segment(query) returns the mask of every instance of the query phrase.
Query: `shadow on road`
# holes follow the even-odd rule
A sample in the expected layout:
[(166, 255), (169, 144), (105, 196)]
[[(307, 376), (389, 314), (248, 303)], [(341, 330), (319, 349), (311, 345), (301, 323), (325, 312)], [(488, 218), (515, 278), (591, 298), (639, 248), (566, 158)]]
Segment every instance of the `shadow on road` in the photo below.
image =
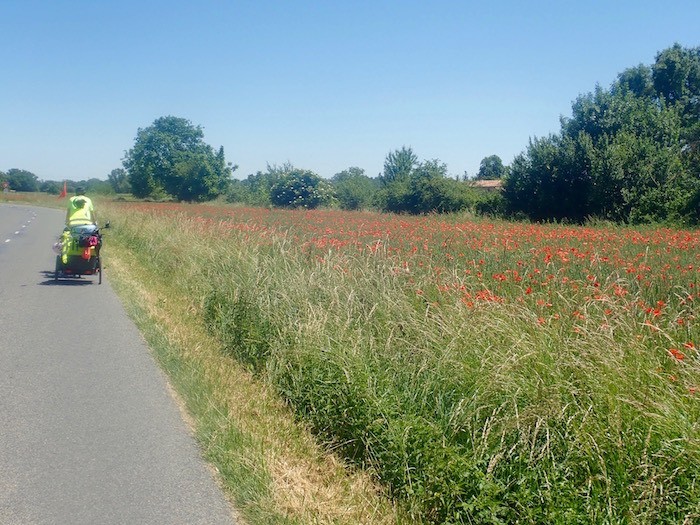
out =
[(42, 271), (41, 273), (46, 280), (39, 283), (41, 285), (81, 286), (97, 284), (96, 277), (95, 278), (95, 283), (92, 276), (86, 277), (60, 276), (58, 280), (54, 280), (54, 271)]

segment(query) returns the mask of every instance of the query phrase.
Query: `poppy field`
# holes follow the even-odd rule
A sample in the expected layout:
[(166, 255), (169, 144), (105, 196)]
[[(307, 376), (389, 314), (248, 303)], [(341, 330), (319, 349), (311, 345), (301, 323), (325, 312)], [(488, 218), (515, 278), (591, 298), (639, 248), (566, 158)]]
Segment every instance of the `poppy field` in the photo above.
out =
[(277, 210), (164, 203), (111, 203), (106, 208), (112, 222), (115, 244), (127, 246), (191, 299), (193, 309), (229, 353), (271, 386), (322, 441), (352, 463), (370, 471), (417, 523), (690, 523), (700, 520), (700, 487), (698, 483), (700, 392), (700, 334), (696, 319), (700, 302), (700, 231), (611, 225), (567, 226), (488, 221), (463, 215), (410, 217), (363, 212)]

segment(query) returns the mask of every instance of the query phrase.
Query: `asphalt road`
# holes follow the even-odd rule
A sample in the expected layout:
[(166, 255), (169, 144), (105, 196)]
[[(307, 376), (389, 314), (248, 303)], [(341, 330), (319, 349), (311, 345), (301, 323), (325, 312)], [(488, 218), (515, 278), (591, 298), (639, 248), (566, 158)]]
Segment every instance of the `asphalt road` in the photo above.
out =
[(234, 524), (233, 515), (168, 391), (166, 379), (152, 359), (138, 331), (126, 315), (109, 284), (108, 270), (101, 286), (93, 276), (71, 281), (53, 281), (54, 255), (51, 248), (62, 228), (62, 211), (20, 205), (0, 204), (0, 525), (28, 524), (91, 525), (124, 524)]

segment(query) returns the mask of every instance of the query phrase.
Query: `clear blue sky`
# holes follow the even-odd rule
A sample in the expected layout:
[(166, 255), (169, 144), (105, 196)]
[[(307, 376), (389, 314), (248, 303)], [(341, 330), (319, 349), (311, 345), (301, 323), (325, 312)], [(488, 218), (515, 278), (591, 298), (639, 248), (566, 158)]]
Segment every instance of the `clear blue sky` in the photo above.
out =
[(529, 138), (559, 131), (559, 116), (570, 116), (572, 100), (600, 85), (607, 88), (622, 70), (640, 64), (652, 64), (657, 53), (677, 42), (686, 47), (700, 46), (700, 0), (490, 1), (405, 0), (287, 1), (255, 0), (0, 0), (0, 171), (21, 167), (46, 180), (106, 178), (133, 145), (137, 130), (149, 126), (158, 116), (180, 116), (203, 128), (205, 143), (225, 149), (227, 160), (238, 165), (237, 178), (287, 162), (327, 177), (354, 165), (376, 177), (388, 152), (409, 145), (420, 160), (441, 159), (451, 175), (475, 174), (482, 158), (496, 153), (506, 165), (527, 146)]

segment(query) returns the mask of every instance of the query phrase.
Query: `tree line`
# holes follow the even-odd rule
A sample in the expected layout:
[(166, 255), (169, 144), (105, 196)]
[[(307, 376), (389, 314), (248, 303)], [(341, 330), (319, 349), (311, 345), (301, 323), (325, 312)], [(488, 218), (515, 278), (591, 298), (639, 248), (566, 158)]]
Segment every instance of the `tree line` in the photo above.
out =
[[(385, 160), (383, 172), (378, 177), (370, 177), (360, 167), (351, 167), (336, 174), (327, 180), (309, 170), (299, 169), (288, 163), (281, 166), (268, 165), (266, 171), (259, 171), (242, 180), (233, 180), (226, 195), (227, 201), (256, 206), (271, 206), (297, 208), (335, 207), (346, 210), (375, 209), (389, 212), (414, 214), (455, 212), (467, 209), (477, 211), (488, 211), (490, 201), (499, 200), (498, 194), (488, 195), (476, 188), (473, 182), (464, 177), (452, 177), (448, 175), (447, 166), (436, 159), (420, 161), (411, 148), (405, 146), (388, 154)], [(479, 178), (489, 178), (486, 174)]]
[[(384, 173), (375, 178), (369, 177), (359, 167), (350, 167), (327, 180), (310, 170), (296, 167), (289, 162), (282, 165), (268, 165), (266, 170), (251, 174), (241, 180), (230, 177), (237, 167), (225, 161), (224, 151), (222, 147), (216, 151), (204, 142), (202, 129), (185, 119), (170, 116), (158, 118), (150, 127), (138, 130), (134, 146), (126, 153), (123, 163), (126, 172), (113, 173), (114, 179), (126, 177), (132, 193), (138, 198), (172, 198), (182, 201), (203, 201), (222, 196), (229, 202), (257, 206), (272, 206), (294, 208), (336, 207), (349, 210), (372, 208), (401, 213), (452, 212), (474, 207), (481, 199), (479, 193), (463, 181), (448, 176), (447, 167), (438, 160), (420, 161), (410, 147), (404, 147), (388, 154), (384, 166)], [(505, 167), (496, 155), (485, 160), (479, 174), (483, 178), (497, 177), (505, 173)]]
[[(700, 48), (685, 48), (677, 44), (658, 53), (652, 65), (638, 65), (624, 70), (607, 90), (597, 85), (593, 91), (579, 96), (572, 104), (572, 116), (560, 118), (561, 131), (542, 138), (532, 138), (525, 151), (516, 156), (510, 166), (504, 166), (497, 155), (482, 159), (477, 179), (502, 179), (503, 192), (493, 194), (475, 192), (472, 182), (448, 177), (446, 166), (438, 160), (419, 161), (411, 149), (405, 147), (388, 154), (383, 171), (377, 178), (368, 178), (360, 168), (352, 168), (334, 176), (323, 194), (329, 199), (334, 195), (340, 206), (347, 209), (371, 207), (386, 211), (405, 213), (450, 212), (468, 209), (472, 212), (539, 221), (564, 221), (580, 223), (592, 218), (629, 223), (665, 222), (693, 225), (700, 223)], [(234, 184), (227, 197), (232, 201), (264, 205), (305, 203), (303, 187), (313, 180), (307, 172), (304, 184), (292, 166), (281, 167), (271, 167)], [(296, 191), (280, 199), (276, 192), (283, 185), (296, 187)], [(314, 198), (314, 203), (330, 204)]]
[[(419, 161), (411, 148), (405, 146), (388, 154), (384, 164), (384, 172), (375, 178), (367, 176), (361, 168), (353, 167), (336, 174), (328, 181), (311, 170), (298, 168), (289, 163), (279, 166), (273, 165), (242, 180), (233, 179), (232, 174), (238, 167), (226, 162), (223, 147), (216, 150), (204, 142), (202, 129), (183, 118), (168, 116), (156, 119), (151, 126), (138, 130), (134, 145), (125, 155), (122, 168), (112, 170), (105, 181), (94, 179), (68, 183), (69, 194), (80, 184), (93, 193), (131, 193), (137, 198), (199, 202), (221, 197), (232, 203), (242, 203), (247, 205), (313, 209), (319, 207), (334, 207), (348, 210), (375, 209), (400, 213), (439, 213), (487, 207), (479, 204), (489, 201), (464, 180), (448, 176), (447, 166), (438, 160)], [(11, 188), (20, 191), (44, 191), (57, 194), (62, 190), (62, 183), (55, 181), (40, 182), (37, 176), (29, 172), (13, 169), (0, 176), (9, 182)], [(498, 178), (507, 171), (500, 158), (494, 155), (483, 160), (477, 178)]]
[(13, 168), (4, 172), (0, 170), (0, 191), (7, 189), (8, 191), (31, 192), (42, 192), (55, 195), (59, 195), (63, 188), (64, 182), (66, 183), (66, 188), (69, 193), (73, 193), (78, 186), (81, 186), (91, 193), (106, 194), (115, 193), (109, 181), (103, 180), (96, 178), (75, 181), (71, 180), (63, 181), (49, 180), (41, 180), (36, 174), (24, 169)]
[[(400, 213), (446, 213), (467, 210), (479, 214), (543, 221), (582, 222), (591, 218), (630, 223), (657, 222), (700, 224), (700, 48), (685, 48), (677, 44), (658, 53), (654, 64), (629, 67), (606, 90), (597, 84), (594, 91), (579, 96), (572, 104), (572, 116), (560, 118), (560, 132), (530, 139), (527, 148), (506, 167), (496, 154), (483, 158), (475, 178), (449, 176), (446, 165), (438, 159), (420, 160), (409, 146), (388, 152), (381, 174), (370, 178), (361, 168), (351, 167), (326, 180), (310, 170), (288, 164), (273, 165), (239, 180), (231, 176), (238, 167), (226, 161), (223, 146), (216, 150), (204, 142), (202, 128), (183, 118), (168, 116), (156, 119), (151, 126), (138, 130), (133, 147), (124, 154), (123, 167), (112, 170), (105, 181), (94, 179), (79, 182), (93, 192), (133, 193), (134, 197), (198, 202), (219, 198), (246, 205), (314, 208), (337, 207), (348, 210), (371, 209)], [(59, 192), (63, 185), (55, 181), (41, 181), (28, 171), (14, 169), (0, 175), (0, 182), (7, 181), (13, 190)], [(502, 191), (490, 192), (479, 191), (477, 180), (501, 179)]]
[(579, 96), (573, 103), (571, 117), (561, 119), (561, 132), (546, 137), (531, 139), (526, 150), (514, 158), (504, 182), (503, 196), (509, 214), (521, 215), (533, 220), (566, 220), (580, 222), (592, 217), (628, 223), (661, 222), (697, 224), (700, 220), (700, 48), (684, 48), (677, 44), (657, 54), (652, 66), (639, 65), (624, 70), (608, 90), (596, 85), (595, 91)]

